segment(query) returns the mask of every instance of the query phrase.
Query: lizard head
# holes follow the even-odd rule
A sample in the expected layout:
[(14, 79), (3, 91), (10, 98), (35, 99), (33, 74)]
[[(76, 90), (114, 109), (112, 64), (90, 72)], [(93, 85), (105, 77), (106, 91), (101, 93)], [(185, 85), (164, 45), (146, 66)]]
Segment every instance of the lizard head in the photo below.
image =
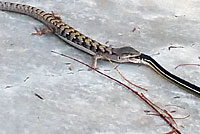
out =
[[(141, 53), (133, 48), (131, 47), (130, 47), (126, 46), (128, 47), (113, 48), (112, 49), (112, 53), (113, 57), (112, 55), (111, 59), (117, 62), (123, 63), (127, 62), (134, 63), (141, 63), (141, 61), (140, 57)], [(113, 58), (114, 56), (114, 60)]]

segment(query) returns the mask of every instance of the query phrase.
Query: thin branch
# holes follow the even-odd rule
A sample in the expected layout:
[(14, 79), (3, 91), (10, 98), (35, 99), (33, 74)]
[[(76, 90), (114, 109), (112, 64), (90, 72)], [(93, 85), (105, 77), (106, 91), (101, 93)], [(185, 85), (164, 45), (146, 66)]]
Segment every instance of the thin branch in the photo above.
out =
[[(173, 119), (185, 119), (191, 116), (189, 115), (188, 115), (184, 117), (173, 117)], [(155, 113), (148, 113), (145, 111), (147, 114), (146, 115), (161, 116), (159, 114)], [(170, 117), (163, 115), (167, 118), (172, 118)], [(151, 111), (154, 112), (156, 111)]]
[(167, 114), (166, 111), (166, 110), (161, 109), (160, 107), (156, 105), (152, 102), (145, 96), (141, 93), (141, 95), (146, 99), (142, 99), (150, 106), (158, 113), (160, 117), (164, 119), (173, 129), (178, 130), (176, 132), (179, 134), (181, 134), (181, 132), (175, 127), (174, 126), (168, 118), (165, 117), (167, 116), (161, 113), (160, 113), (159, 109), (160, 110), (166, 113), (168, 116), (170, 115), (170, 118), (173, 122), (174, 121), (173, 117), (172, 120), (171, 117), (172, 117), (167, 111)]
[(135, 32), (136, 30), (135, 26), (132, 30), (132, 32)]
[(170, 120), (172, 121), (170, 122), (173, 122), (176, 126), (177, 128), (177, 124), (172, 115), (166, 110), (163, 111), (168, 115)]
[(43, 100), (43, 96), (42, 98), (39, 94), (35, 93), (34, 94), (35, 96), (42, 100)]
[(184, 107), (176, 105), (168, 104), (164, 106), (169, 107), (176, 107), (180, 108), (185, 109)]
[(168, 47), (168, 51), (169, 50), (172, 48), (185, 48), (182, 46), (174, 46), (172, 45)]
[(171, 134), (176, 133), (176, 129), (174, 129), (171, 131), (164, 134)]
[(162, 119), (164, 119), (165, 123), (166, 121), (168, 125), (175, 130), (174, 132), (178, 134), (182, 134), (181, 133), (170, 121), (170, 120), (167, 119), (165, 115), (160, 113), (158, 109), (154, 106), (157, 106), (152, 102), (145, 96), (143, 96), (145, 95), (141, 93), (141, 94), (138, 92), (134, 90), (134, 89), (118, 80), (108, 75), (103, 73), (100, 71), (96, 69), (95, 69), (89, 65), (81, 61), (76, 59), (64, 54), (53, 51), (51, 51), (52, 53), (57, 54), (61, 56), (66, 57), (82, 64), (93, 70), (102, 75), (120, 84), (128, 89), (132, 92), (137, 96), (140, 98), (155, 111), (159, 114)]
[(120, 76), (130, 84), (134, 86), (143, 90), (148, 91), (148, 89), (142, 87), (133, 83), (129, 80), (123, 75), (115, 64), (107, 57), (105, 57), (112, 65), (117, 72), (118, 72)]
[(174, 117), (174, 119), (185, 119), (191, 116), (189, 115), (188, 115), (184, 117)]
[(181, 66), (186, 66), (190, 65), (195, 66), (200, 66), (200, 64), (180, 64), (174, 68), (176, 69)]

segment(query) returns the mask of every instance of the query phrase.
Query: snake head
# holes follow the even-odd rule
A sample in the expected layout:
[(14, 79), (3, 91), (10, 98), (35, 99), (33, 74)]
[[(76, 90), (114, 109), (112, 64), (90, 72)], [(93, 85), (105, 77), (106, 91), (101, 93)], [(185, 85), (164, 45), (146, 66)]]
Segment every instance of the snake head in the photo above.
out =
[(141, 59), (139, 58), (141, 54), (140, 52), (131, 47), (126, 46), (128, 47), (113, 48), (112, 49), (112, 54), (116, 56), (115, 57), (114, 61), (122, 63), (128, 62), (135, 63), (141, 63)]

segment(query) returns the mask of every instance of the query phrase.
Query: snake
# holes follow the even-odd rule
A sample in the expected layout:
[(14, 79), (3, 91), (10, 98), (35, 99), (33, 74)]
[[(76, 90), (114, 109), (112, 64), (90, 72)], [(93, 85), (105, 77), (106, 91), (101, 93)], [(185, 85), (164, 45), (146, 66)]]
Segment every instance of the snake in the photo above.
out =
[(161, 76), (167, 80), (184, 89), (194, 94), (199, 96), (200, 94), (200, 87), (185, 80), (169, 72), (150, 56), (146, 54), (142, 53), (138, 51), (132, 47), (128, 46), (119, 47), (109, 46), (103, 44), (83, 34), (69, 25), (64, 22), (61, 18), (57, 16), (53, 13), (48, 13), (38, 8), (28, 5), (21, 4), (8, 2), (4, 2), (0, 1), (0, 10), (5, 11), (13, 12), (23, 14), (32, 17), (46, 25), (48, 30), (46, 31), (49, 31), (53, 33), (68, 44), (72, 46), (93, 56), (93, 67), (96, 68), (97, 66), (98, 59), (109, 60), (119, 63), (128, 63), (141, 64), (149, 66), (151, 68)]

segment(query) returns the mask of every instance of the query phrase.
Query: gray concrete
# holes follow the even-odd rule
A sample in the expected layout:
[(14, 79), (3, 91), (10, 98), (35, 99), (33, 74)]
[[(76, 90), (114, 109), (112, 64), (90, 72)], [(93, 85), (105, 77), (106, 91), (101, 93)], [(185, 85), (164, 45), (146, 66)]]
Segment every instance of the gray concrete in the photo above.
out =
[[(92, 63), (92, 57), (78, 50), (67, 45), (55, 36), (51, 34), (39, 37), (30, 35), (34, 31), (34, 27), (44, 27), (41, 23), (27, 16), (12, 13), (0, 12), (0, 101), (0, 133), (5, 134), (71, 134), (158, 134), (170, 131), (171, 129), (162, 119), (156, 116), (149, 116), (144, 113), (144, 110), (152, 110), (146, 104), (128, 90), (112, 81), (92, 71), (88, 71), (86, 67), (68, 59), (53, 54), (49, 51), (54, 50), (67, 54), (90, 64)], [(40, 8), (46, 11), (53, 11), (57, 12), (61, 15), (63, 20), (83, 33), (103, 43), (109, 41), (108, 45), (121, 46), (127, 45), (133, 47), (142, 52), (149, 54), (168, 70), (181, 77), (199, 86), (200, 76), (200, 68), (197, 66), (187, 66), (174, 69), (178, 64), (185, 63), (199, 63), (200, 39), (200, 2), (197, 0), (171, 0), (167, 1), (159, 0), (66, 0), (36, 0), (13, 0), (13, 2), (29, 4)], [(200, 126), (200, 99), (175, 86), (159, 76), (149, 67), (136, 65), (124, 64), (118, 67), (126, 77), (133, 82), (149, 89), (149, 92), (144, 92), (153, 102), (170, 111), (175, 109), (174, 117), (182, 117), (190, 115), (189, 118), (182, 120), (176, 120), (179, 128), (183, 134), (199, 134)], [(99, 63), (100, 70), (105, 72), (114, 77), (121, 79), (120, 77), (108, 62), (103, 61)], [(168, 104), (172, 104), (184, 107), (185, 109), (174, 107), (164, 107)], [(168, 48), (171, 44), (177, 46), (181, 46), (185, 48), (174, 48), (169, 51)], [(45, 100), (41, 100), (33, 94), (38, 93)], [(177, 96), (181, 98), (173, 98)], [(131, 31), (136, 28), (134, 32)], [(142, 92), (139, 88), (138, 91)]]

